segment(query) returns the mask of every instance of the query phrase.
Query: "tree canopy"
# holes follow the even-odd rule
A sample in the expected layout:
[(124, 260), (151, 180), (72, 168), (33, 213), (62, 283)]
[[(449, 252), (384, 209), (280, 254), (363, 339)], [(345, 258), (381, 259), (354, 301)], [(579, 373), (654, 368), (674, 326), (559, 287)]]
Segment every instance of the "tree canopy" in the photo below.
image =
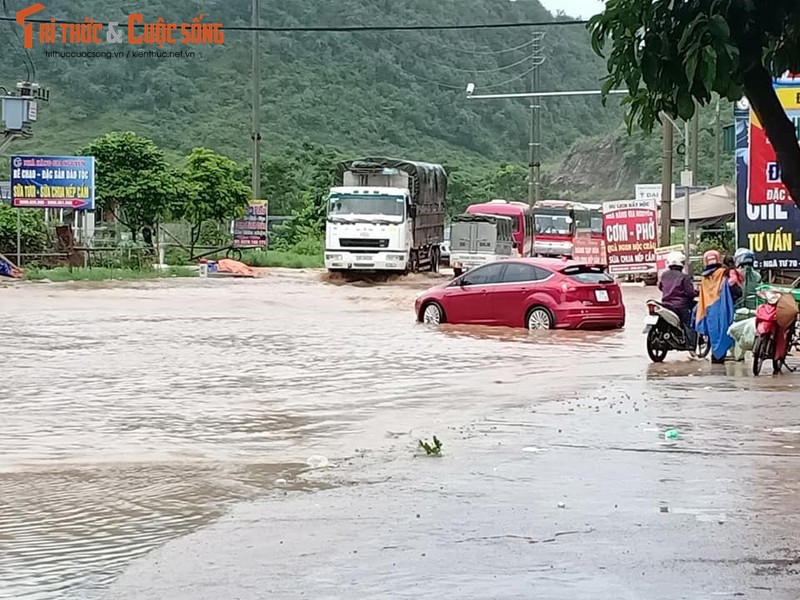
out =
[(98, 208), (113, 212), (119, 221), (129, 229), (135, 242), (139, 232), (146, 227), (154, 230), (169, 210), (172, 201), (180, 194), (178, 178), (169, 168), (162, 150), (151, 141), (132, 132), (112, 132), (96, 140), (81, 150), (79, 154), (94, 156), (96, 173), (96, 199)]
[[(672, 0), (608, 0), (604, 12), (592, 18), (588, 24), (595, 52), (607, 58), (608, 75), (604, 83), (604, 91), (624, 86), (628, 89), (626, 118), (629, 129), (636, 123), (649, 133), (662, 114), (689, 120), (695, 114), (696, 104), (707, 105), (715, 94), (732, 101), (737, 101), (746, 96), (776, 151), (781, 167), (783, 180), (796, 203), (800, 207), (800, 150), (795, 129), (782, 107), (773, 87), (773, 77), (800, 70), (800, 3), (796, 0), (690, 0), (679, 2)], [(606, 55), (605, 48), (610, 41), (611, 50)]]
[(244, 214), (250, 197), (250, 190), (243, 182), (243, 173), (235, 162), (206, 148), (195, 148), (187, 158), (187, 164), (181, 175), (186, 193), (177, 216), (186, 220), (192, 227), (190, 253), (194, 255), (194, 248), (198, 241), (203, 223), (207, 221), (218, 223), (232, 220)]

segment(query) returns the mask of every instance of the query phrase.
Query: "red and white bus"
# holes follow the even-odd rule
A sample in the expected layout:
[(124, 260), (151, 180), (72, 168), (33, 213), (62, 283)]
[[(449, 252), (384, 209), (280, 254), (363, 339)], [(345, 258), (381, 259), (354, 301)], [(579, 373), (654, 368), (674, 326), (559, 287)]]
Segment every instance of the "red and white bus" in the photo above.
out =
[(486, 203), (470, 205), (465, 211), (469, 214), (499, 215), (511, 217), (513, 222), (512, 227), (513, 237), (516, 251), (523, 257), (533, 256), (534, 246), (534, 214), (529, 205), (521, 202), (496, 199)]
[(552, 257), (572, 257), (575, 238), (583, 236), (590, 237), (592, 231), (591, 212), (588, 206), (576, 202), (556, 200), (545, 200), (537, 203), (534, 208), (535, 226), (535, 246), (534, 251), (537, 256)]

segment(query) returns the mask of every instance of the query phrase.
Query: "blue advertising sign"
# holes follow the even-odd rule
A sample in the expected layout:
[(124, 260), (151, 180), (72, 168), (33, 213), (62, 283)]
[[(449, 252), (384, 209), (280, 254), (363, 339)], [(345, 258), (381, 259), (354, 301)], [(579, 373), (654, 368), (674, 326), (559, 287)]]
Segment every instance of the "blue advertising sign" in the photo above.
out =
[[(764, 202), (764, 194), (749, 188), (752, 182), (753, 146), (751, 135), (751, 109), (747, 100), (743, 99), (735, 107), (734, 111), (736, 135), (736, 197), (737, 246), (752, 250), (756, 256), (755, 267), (761, 269), (781, 269), (796, 270), (800, 268), (800, 210), (794, 203)], [(785, 76), (775, 80), (774, 87), (778, 90), (789, 88), (800, 92), (800, 79), (793, 76)], [(769, 172), (765, 169), (761, 179), (768, 180)]]
[(91, 211), (95, 209), (95, 166), (94, 157), (80, 156), (11, 156), (11, 205), (17, 208), (52, 208)]

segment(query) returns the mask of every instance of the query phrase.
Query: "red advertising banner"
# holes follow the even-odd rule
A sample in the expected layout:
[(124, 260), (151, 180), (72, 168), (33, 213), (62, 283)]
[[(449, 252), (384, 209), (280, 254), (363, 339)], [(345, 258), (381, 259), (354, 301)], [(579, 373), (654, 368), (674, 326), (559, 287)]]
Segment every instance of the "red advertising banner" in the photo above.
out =
[(575, 236), (573, 246), (573, 259), (586, 264), (608, 266), (606, 249), (604, 240), (590, 237), (591, 236)]
[(237, 248), (267, 248), (268, 244), (268, 213), (266, 201), (251, 202), (248, 208), (247, 214), (241, 219), (235, 220), (232, 224), (233, 246)]
[(606, 249), (608, 257), (609, 272), (613, 274), (625, 274), (655, 272), (657, 267), (656, 249), (658, 244), (658, 214), (655, 200), (645, 200), (615, 201), (603, 203), (604, 227), (606, 241)]
[[(755, 113), (751, 111), (750, 115), (748, 200), (750, 205), (781, 204), (793, 204), (791, 197), (781, 179), (781, 169), (776, 157), (776, 153)], [(776, 87), (776, 92), (787, 115), (794, 124), (800, 140), (800, 91), (796, 82), (790, 87)]]

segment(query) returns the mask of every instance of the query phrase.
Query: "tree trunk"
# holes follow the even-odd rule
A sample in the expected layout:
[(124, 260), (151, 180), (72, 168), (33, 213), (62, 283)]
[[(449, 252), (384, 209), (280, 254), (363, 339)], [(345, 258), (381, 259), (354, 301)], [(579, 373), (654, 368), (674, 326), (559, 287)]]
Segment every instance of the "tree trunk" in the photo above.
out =
[(744, 90), (753, 110), (764, 128), (766, 134), (776, 152), (781, 171), (782, 180), (796, 205), (800, 208), (800, 147), (794, 125), (789, 119), (774, 89), (772, 75), (761, 63), (746, 70), (744, 77)]
[(202, 222), (198, 225), (192, 225), (190, 233), (190, 258), (194, 259), (195, 254), (194, 253), (195, 247), (199, 241), (200, 236), (201, 232)]

